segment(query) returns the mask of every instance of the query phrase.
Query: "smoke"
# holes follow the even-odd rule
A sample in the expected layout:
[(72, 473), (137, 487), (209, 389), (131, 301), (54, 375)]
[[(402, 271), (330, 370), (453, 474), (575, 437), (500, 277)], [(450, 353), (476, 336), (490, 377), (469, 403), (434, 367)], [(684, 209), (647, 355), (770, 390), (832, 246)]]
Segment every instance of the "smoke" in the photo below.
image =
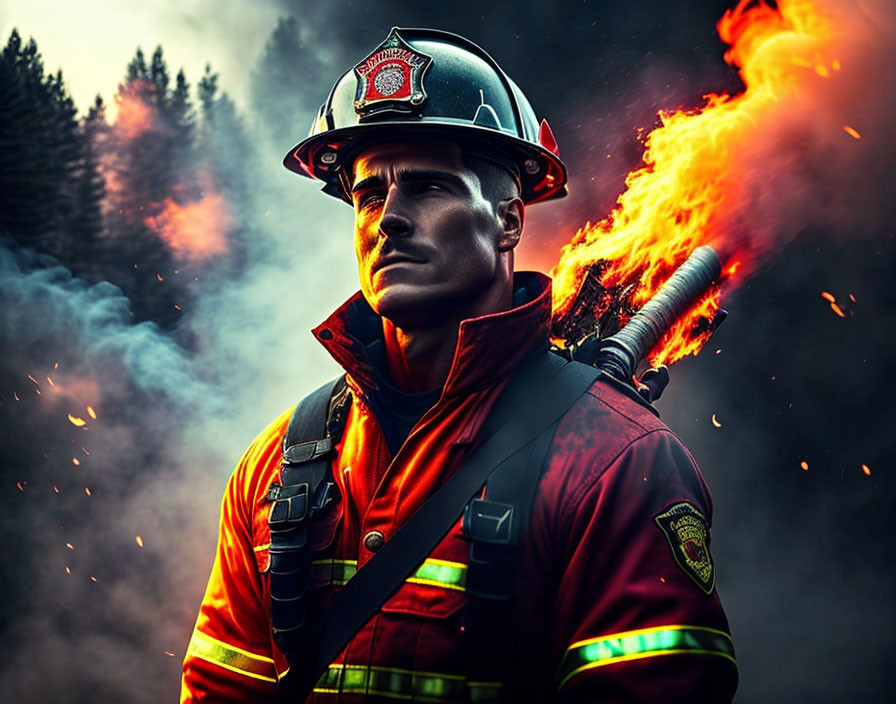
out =
[[(157, 682), (174, 696), (184, 628), (192, 609), (177, 595), (200, 593), (203, 578), (194, 565), (211, 563), (207, 544), (214, 538), (204, 513), (195, 511), (195, 500), (212, 471), (232, 457), (233, 449), (215, 437), (191, 437), (183, 428), (196, 418), (220, 414), (223, 399), (176, 343), (150, 323), (132, 324), (128, 302), (117, 288), (104, 282), (90, 287), (63, 268), (21, 251), (13, 253), (5, 245), (0, 251), (0, 326), (5, 344), (0, 384), (5, 469), (2, 513), (4, 546), (2, 622), (10, 656), (3, 663), (4, 696), (11, 701), (158, 701)], [(35, 663), (52, 663), (52, 677)]]
[(721, 229), (734, 235), (734, 248), (747, 247), (765, 262), (798, 235), (809, 229), (851, 238), (868, 237), (893, 220), (894, 210), (888, 179), (896, 153), (896, 143), (888, 138), (896, 113), (896, 93), (884, 87), (896, 81), (896, 9), (892, 4), (875, 0), (859, 3), (835, 0), (814, 3), (799, 2), (781, 3), (785, 31), (761, 45), (743, 64), (742, 73), (748, 86), (759, 82), (784, 94), (757, 114), (753, 135), (742, 140), (731, 156), (739, 183), (735, 203)]

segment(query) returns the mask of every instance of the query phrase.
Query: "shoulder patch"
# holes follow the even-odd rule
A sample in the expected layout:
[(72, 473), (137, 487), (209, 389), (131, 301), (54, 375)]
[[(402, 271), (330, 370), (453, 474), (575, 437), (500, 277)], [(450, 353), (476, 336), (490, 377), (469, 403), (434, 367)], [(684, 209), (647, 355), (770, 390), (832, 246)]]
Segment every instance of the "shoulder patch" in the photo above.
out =
[(690, 502), (677, 502), (653, 518), (656, 524), (666, 537), (678, 566), (707, 594), (711, 594), (714, 587), (715, 575), (709, 548), (709, 528), (707, 518)]

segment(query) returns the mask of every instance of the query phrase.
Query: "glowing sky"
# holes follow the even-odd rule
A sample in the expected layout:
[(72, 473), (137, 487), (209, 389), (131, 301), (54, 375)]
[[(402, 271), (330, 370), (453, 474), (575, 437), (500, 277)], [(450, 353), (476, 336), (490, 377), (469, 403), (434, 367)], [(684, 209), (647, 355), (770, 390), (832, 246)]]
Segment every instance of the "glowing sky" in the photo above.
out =
[(183, 67), (192, 86), (198, 81), (207, 62), (221, 75), (219, 85), (242, 104), (247, 91), (249, 72), (277, 20), (278, 12), (272, 0), (258, 0), (252, 3), (205, 0), (145, 0), (141, 2), (109, 2), (102, 0), (39, 0), (4, 0), (0, 5), (0, 37), (5, 45), (13, 28), (17, 28), (24, 38), (34, 36), (49, 73), (62, 68), (66, 83), (80, 112), (86, 111), (98, 91), (109, 105), (114, 93), (137, 46), (141, 46), (148, 58), (158, 44), (162, 44), (172, 78)]

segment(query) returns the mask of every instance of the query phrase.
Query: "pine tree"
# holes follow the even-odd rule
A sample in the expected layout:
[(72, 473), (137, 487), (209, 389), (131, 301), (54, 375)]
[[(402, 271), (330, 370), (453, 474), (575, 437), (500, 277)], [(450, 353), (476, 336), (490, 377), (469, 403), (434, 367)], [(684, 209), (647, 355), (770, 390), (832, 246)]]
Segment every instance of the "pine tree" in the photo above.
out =
[(23, 45), (19, 34), (14, 29), (2, 55), (0, 95), (2, 100), (2, 140), (6, 148), (0, 158), (0, 182), (2, 186), (0, 221), (20, 242), (57, 256), (66, 264), (74, 248), (74, 242), (68, 228), (68, 217), (74, 206), (73, 182), (80, 166), (83, 145), (79, 134), (74, 103), (66, 90), (61, 72), (46, 77), (41, 55), (33, 38)]
[(144, 81), (148, 79), (148, 72), (142, 48), (138, 47), (134, 57), (128, 65), (126, 73), (126, 79), (127, 83), (132, 83), (136, 81)]
[(301, 135), (305, 134), (319, 106), (325, 99), (331, 85), (332, 69), (317, 47), (304, 41), (297, 18), (290, 16), (279, 20), (252, 75), (251, 94), (255, 112), (277, 151), (284, 151), (294, 144)]
[(109, 128), (106, 118), (106, 107), (101, 96), (97, 95), (94, 103), (80, 124), (80, 132), (83, 144), (81, 168), (75, 184), (75, 205), (71, 221), (71, 228), (79, 244), (77, 254), (73, 260), (73, 268), (93, 281), (106, 279), (107, 257), (103, 246), (104, 240), (103, 206), (106, 195), (105, 181), (102, 174), (100, 160), (109, 138)]
[(190, 111), (186, 78), (182, 79), (180, 94), (170, 95), (168, 71), (161, 46), (154, 51), (149, 69), (139, 47), (127, 68), (126, 76), (118, 91), (119, 112), (112, 125), (104, 161), (116, 188), (109, 195), (108, 221), (110, 245), (103, 250), (114, 257), (106, 266), (116, 284), (120, 285), (131, 300), (134, 313), (138, 319), (151, 319), (163, 325), (171, 325), (179, 316), (174, 303), (186, 304), (179, 286), (173, 282), (160, 286), (159, 275), (167, 282), (175, 266), (170, 250), (148, 224), (148, 220), (159, 215), (166, 208), (167, 199), (178, 199), (191, 182), (187, 163), (179, 158), (179, 151), (191, 138), (175, 126), (172, 111), (176, 111), (184, 125), (188, 123)]
[(176, 77), (176, 86), (170, 97), (168, 110), (169, 118), (174, 134), (172, 145), (179, 161), (183, 164), (191, 164), (193, 160), (193, 147), (195, 127), (195, 116), (190, 99), (190, 88), (183, 70), (181, 68)]
[(218, 73), (212, 73), (210, 64), (206, 64), (204, 74), (198, 84), (198, 96), (205, 124), (208, 125), (211, 121), (211, 117), (214, 110), (214, 104), (217, 97), (217, 93)]
[(41, 179), (40, 161), (32, 140), (28, 139), (30, 128), (30, 110), (32, 106), (25, 89), (25, 84), (20, 68), (22, 47), (21, 38), (17, 30), (13, 30), (0, 58), (0, 227), (19, 239), (26, 239), (40, 230), (44, 219), (40, 196), (33, 189)]
[(56, 178), (55, 206), (51, 214), (51, 231), (42, 249), (48, 251), (68, 265), (72, 263), (80, 248), (80, 233), (75, 231), (73, 220), (79, 205), (77, 201), (77, 185), (83, 168), (84, 142), (81, 135), (75, 105), (65, 88), (62, 72), (59, 71), (48, 79), (47, 84), (52, 110), (45, 134), (50, 167)]
[(163, 114), (167, 110), (169, 97), (169, 78), (167, 66), (164, 59), (162, 47), (160, 45), (156, 47), (151, 59), (151, 65), (149, 73), (149, 82), (152, 87), (151, 95), (154, 102)]

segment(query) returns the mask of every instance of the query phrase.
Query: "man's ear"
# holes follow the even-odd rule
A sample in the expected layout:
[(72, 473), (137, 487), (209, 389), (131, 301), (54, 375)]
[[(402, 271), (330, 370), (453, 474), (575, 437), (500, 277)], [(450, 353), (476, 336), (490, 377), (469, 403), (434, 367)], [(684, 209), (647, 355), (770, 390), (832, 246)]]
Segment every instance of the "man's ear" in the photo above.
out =
[(522, 234), (525, 218), (525, 207), (520, 197), (499, 201), (497, 209), (497, 216), (502, 230), (498, 242), (498, 251), (509, 251), (515, 248), (519, 242)]

